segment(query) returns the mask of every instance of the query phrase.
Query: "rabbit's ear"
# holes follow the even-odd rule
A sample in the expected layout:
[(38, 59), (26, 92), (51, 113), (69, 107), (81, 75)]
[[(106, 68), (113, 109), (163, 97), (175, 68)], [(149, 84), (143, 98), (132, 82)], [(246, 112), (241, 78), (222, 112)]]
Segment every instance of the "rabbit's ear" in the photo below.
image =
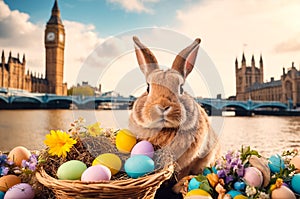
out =
[(138, 63), (140, 67), (140, 68), (146, 77), (154, 70), (159, 68), (157, 61), (155, 57), (151, 51), (143, 44), (142, 44), (136, 36), (135, 37), (134, 35), (133, 40), (135, 44), (135, 50), (137, 58)]
[(199, 49), (199, 45), (201, 41), (198, 37), (193, 43), (181, 51), (176, 57), (171, 68), (177, 70), (185, 79), (188, 75), (192, 70), (194, 66), (197, 55), (198, 49)]

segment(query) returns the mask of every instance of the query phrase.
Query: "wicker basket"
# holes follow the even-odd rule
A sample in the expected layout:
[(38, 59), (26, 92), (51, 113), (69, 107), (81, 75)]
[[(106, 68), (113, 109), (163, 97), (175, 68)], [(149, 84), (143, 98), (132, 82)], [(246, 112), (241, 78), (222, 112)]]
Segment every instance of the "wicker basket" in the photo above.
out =
[(68, 198), (98, 198), (109, 199), (132, 198), (130, 199), (139, 198), (154, 198), (155, 194), (157, 190), (163, 182), (169, 179), (172, 175), (174, 171), (174, 165), (170, 164), (162, 169), (157, 171), (154, 173), (135, 179), (131, 179), (115, 180), (99, 182), (90, 183), (84, 182), (77, 180), (59, 180), (54, 178), (47, 174), (45, 170), (41, 167), (36, 173), (36, 177), (39, 182), (45, 186), (53, 190), (54, 193), (57, 198), (65, 199)]

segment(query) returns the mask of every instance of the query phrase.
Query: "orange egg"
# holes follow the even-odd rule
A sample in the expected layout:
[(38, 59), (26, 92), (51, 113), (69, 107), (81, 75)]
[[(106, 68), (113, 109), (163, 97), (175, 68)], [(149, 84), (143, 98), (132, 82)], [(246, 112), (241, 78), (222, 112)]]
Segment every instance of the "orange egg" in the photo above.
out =
[(294, 194), (290, 189), (285, 186), (281, 186), (281, 187), (276, 189), (272, 191), (271, 198), (274, 199), (296, 199), (295, 195)]
[(10, 188), (15, 185), (21, 183), (21, 179), (18, 177), (14, 175), (7, 175), (0, 178), (0, 191), (5, 192)]
[(30, 151), (24, 147), (22, 146), (18, 146), (14, 148), (13, 148), (8, 155), (8, 159), (9, 161), (13, 161), (17, 166), (21, 166), (22, 164), (22, 160), (28, 160), (31, 155)]
[(295, 156), (295, 157), (291, 159), (290, 164), (290, 165), (294, 165), (296, 169), (296, 173), (299, 173), (300, 171), (300, 156)]

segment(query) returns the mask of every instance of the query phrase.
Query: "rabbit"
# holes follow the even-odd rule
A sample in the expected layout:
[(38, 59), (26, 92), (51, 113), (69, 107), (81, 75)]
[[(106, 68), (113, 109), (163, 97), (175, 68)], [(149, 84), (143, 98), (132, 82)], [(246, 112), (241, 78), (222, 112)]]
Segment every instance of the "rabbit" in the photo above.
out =
[(210, 125), (208, 117), (204, 109), (188, 94), (183, 89), (183, 85), (187, 77), (193, 69), (200, 43), (200, 38), (195, 39), (193, 43), (180, 52), (176, 57), (172, 65), (171, 69), (164, 70), (160, 69), (157, 61), (153, 53), (143, 44), (139, 40), (135, 35), (133, 39), (135, 47), (135, 52), (140, 69), (144, 73), (148, 87), (146, 91), (141, 96), (137, 98), (133, 105), (132, 110), (129, 116), (128, 128), (138, 139), (150, 141), (154, 146), (158, 146), (162, 149), (166, 148), (171, 151), (176, 160), (175, 170), (177, 174), (177, 180), (187, 175), (198, 174), (207, 166), (211, 164), (219, 154), (220, 148), (217, 136)]

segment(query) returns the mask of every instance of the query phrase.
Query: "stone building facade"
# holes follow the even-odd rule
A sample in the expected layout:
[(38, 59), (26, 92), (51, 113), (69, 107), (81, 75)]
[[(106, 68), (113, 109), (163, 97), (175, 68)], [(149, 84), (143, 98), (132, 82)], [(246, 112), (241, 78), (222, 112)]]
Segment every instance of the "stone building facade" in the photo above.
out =
[(46, 25), (45, 34), (46, 63), (46, 76), (33, 74), (27, 70), (25, 73), (26, 67), (26, 60), (24, 54), (21, 61), (19, 54), (15, 58), (10, 51), (7, 61), (4, 51), (2, 51), (0, 66), (0, 87), (7, 88), (19, 89), (24, 90), (31, 92), (44, 93), (50, 93), (58, 95), (67, 95), (67, 84), (63, 83), (64, 65), (64, 57), (65, 35), (65, 31), (60, 16), (60, 9), (59, 11), (57, 0), (55, 0), (50, 18)]
[(295, 108), (300, 106), (300, 71), (296, 69), (293, 62), (291, 68), (283, 68), (283, 72), (279, 80), (276, 80), (272, 77), (269, 82), (263, 82), (263, 61), (262, 56), (260, 56), (259, 67), (255, 67), (255, 60), (253, 55), (251, 61), (251, 66), (247, 66), (245, 57), (243, 52), (241, 67), (239, 66), (237, 58), (235, 62), (236, 86), (236, 100), (243, 101), (250, 99), (256, 101), (279, 101), (284, 103), (291, 104)]

